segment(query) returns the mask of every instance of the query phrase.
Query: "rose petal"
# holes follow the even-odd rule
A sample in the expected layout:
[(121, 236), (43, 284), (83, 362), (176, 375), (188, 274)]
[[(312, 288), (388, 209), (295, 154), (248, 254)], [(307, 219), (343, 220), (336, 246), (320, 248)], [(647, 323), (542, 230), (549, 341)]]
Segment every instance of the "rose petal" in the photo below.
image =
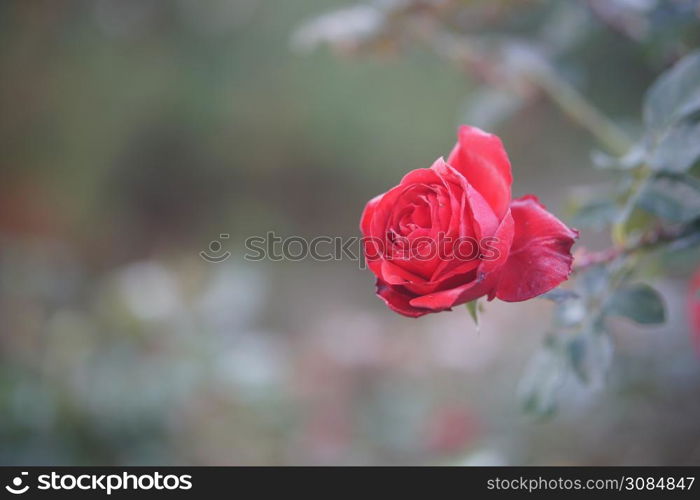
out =
[(493, 234), (499, 223), (499, 219), (481, 193), (472, 186), (461, 172), (440, 158), (430, 168), (436, 171), (451, 194), (451, 199), (455, 201), (462, 200), (462, 204), (453, 210), (453, 217), (457, 218), (460, 225), (459, 237), (474, 236), (478, 238)]
[[(431, 281), (439, 281), (451, 278), (457, 274), (465, 273), (474, 269), (479, 265), (479, 257), (482, 240), (487, 237), (494, 237), (499, 226), (499, 222), (492, 209), (479, 192), (475, 190), (457, 170), (444, 162), (440, 164), (436, 163), (433, 167), (446, 182), (459, 183), (462, 191), (461, 195), (465, 201), (465, 208), (461, 213), (463, 226), (458, 235), (452, 239), (453, 245), (450, 252), (444, 252), (443, 259), (435, 268), (431, 277)], [(512, 239), (512, 233), (505, 249), (505, 255)], [(468, 227), (464, 228), (465, 220)]]
[(510, 162), (500, 139), (477, 128), (464, 125), (459, 128), (458, 142), (449, 156), (447, 162), (465, 176), (468, 181), (489, 203), (499, 220), (504, 216), (510, 203), (512, 178)]
[(511, 211), (514, 222), (514, 233), (513, 242), (508, 259), (499, 272), (499, 278), (495, 296), (504, 301), (513, 302), (523, 301), (540, 295), (556, 287), (569, 276), (573, 260), (570, 250), (578, 236), (578, 232), (569, 228), (546, 209), (535, 196), (530, 195), (514, 200), (511, 204)]
[(381, 194), (368, 201), (364, 209), (361, 217), (360, 228), (361, 232), (366, 236), (370, 234), (369, 230), (372, 218), (376, 207), (383, 196), (383, 194)]
[(482, 251), (482, 255), (481, 264), (479, 268), (479, 273), (490, 273), (495, 271), (504, 265), (507, 261), (513, 245), (515, 229), (515, 223), (510, 209), (509, 209), (494, 234), (490, 237), (480, 239), (480, 247)]
[(368, 227), (370, 235), (383, 238), (388, 223), (396, 210), (401, 208), (402, 205), (401, 200), (402, 196), (421, 185), (436, 184), (440, 182), (439, 178), (435, 172), (428, 168), (414, 170), (405, 175), (400, 184), (386, 192), (374, 206), (374, 211), (371, 222)]
[(423, 277), (414, 274), (406, 268), (396, 264), (396, 261), (383, 260), (381, 263), (381, 278), (388, 283), (394, 285), (401, 285), (407, 283), (420, 283), (426, 281)]
[(467, 279), (468, 283), (450, 289), (432, 293), (411, 299), (408, 304), (414, 307), (429, 309), (434, 312), (448, 310), (457, 305), (472, 301), (486, 294), (494, 285), (496, 281), (495, 275), (483, 275), (481, 280), (476, 279), (476, 271), (473, 277)]
[(473, 186), (469, 185), (467, 189), (467, 196), (476, 237), (480, 239), (486, 237), (493, 235), (499, 225), (499, 219), (496, 215), (491, 207), (477, 190)]
[(419, 317), (432, 312), (432, 311), (411, 306), (410, 303), (411, 296), (401, 291), (401, 287), (397, 287), (386, 284), (379, 279), (377, 279), (376, 286), (376, 293), (386, 304), (391, 309), (396, 312), (409, 317)]
[(442, 261), (440, 265), (436, 268), (435, 272), (431, 279), (432, 282), (440, 282), (451, 278), (457, 275), (464, 274), (477, 268), (480, 264), (478, 257), (470, 260), (468, 252), (473, 244), (475, 249), (478, 243), (465, 240), (464, 244), (463, 244), (465, 257), (461, 258), (457, 257)]

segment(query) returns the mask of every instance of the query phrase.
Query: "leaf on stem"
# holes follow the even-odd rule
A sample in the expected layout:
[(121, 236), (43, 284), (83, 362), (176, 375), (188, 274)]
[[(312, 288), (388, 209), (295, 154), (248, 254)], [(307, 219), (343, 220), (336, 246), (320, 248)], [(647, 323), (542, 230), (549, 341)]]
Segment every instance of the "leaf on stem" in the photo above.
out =
[(660, 294), (654, 289), (648, 285), (644, 284), (634, 284), (619, 288), (609, 300), (605, 308), (605, 314), (625, 317), (643, 325), (650, 324), (659, 324), (664, 322), (666, 317), (664, 303)]
[(672, 222), (687, 223), (700, 217), (700, 181), (687, 175), (658, 175), (647, 182), (641, 193), (637, 202), (638, 206), (648, 212)]
[(563, 354), (561, 344), (555, 335), (548, 335), (543, 346), (530, 361), (521, 380), (518, 389), (519, 396), (524, 410), (539, 417), (546, 417), (551, 416), (556, 412), (559, 393), (567, 378), (567, 361)]
[(580, 381), (590, 386), (599, 387), (603, 386), (605, 378), (612, 362), (613, 354), (613, 346), (610, 337), (606, 332), (590, 329), (577, 335), (568, 342), (567, 347), (567, 351), (572, 368)]
[(658, 78), (646, 94), (644, 106), (644, 121), (650, 132), (656, 133), (663, 132), (676, 122), (700, 110), (700, 49), (689, 54)]
[(687, 172), (696, 162), (700, 156), (700, 120), (686, 119), (673, 124), (660, 138), (649, 159), (650, 165), (654, 170), (679, 173)]
[(646, 94), (644, 108), (644, 119), (647, 130), (645, 140), (649, 165), (656, 171), (680, 173), (688, 171), (700, 157), (700, 121), (697, 116), (700, 111), (700, 51), (695, 51), (685, 57), (672, 68), (659, 77)]
[(468, 311), (477, 328), (477, 332), (479, 329), (479, 307), (478, 300), (474, 300), (465, 304)]

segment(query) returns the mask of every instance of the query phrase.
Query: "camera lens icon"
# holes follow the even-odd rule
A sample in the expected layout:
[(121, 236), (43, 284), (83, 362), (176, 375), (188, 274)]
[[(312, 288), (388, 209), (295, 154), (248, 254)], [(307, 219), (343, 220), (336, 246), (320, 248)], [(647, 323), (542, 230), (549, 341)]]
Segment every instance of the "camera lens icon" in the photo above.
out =
[(201, 251), (199, 254), (202, 259), (211, 263), (219, 263), (227, 260), (231, 256), (231, 252), (227, 251), (222, 252), (223, 246), (220, 240), (225, 240), (230, 238), (230, 234), (223, 233), (219, 235), (219, 239), (210, 242), (207, 250)]
[(6, 490), (13, 494), (24, 494), (29, 488), (29, 484), (22, 487), (23, 481), (23, 476), (27, 476), (29, 472), (21, 472), (21, 475), (15, 477), (11, 480), (12, 485), (5, 485)]

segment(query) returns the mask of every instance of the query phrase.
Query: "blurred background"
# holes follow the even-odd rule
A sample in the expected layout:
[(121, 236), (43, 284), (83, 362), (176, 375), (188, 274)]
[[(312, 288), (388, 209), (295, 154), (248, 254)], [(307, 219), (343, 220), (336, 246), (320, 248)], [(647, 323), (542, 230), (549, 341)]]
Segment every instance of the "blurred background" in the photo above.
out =
[[(245, 238), (273, 231), (282, 236), (354, 236), (365, 201), (397, 183), (406, 171), (427, 166), (452, 148), (458, 123), (478, 124), (501, 135), (514, 165), (514, 196), (533, 192), (565, 220), (567, 199), (579, 191), (606, 184), (608, 175), (591, 167), (590, 151), (599, 147), (589, 133), (567, 119), (548, 99), (525, 92), (523, 99), (496, 94), (422, 46), (390, 46), (358, 58), (352, 48), (309, 50), (317, 41), (357, 23), (362, 14), (309, 25), (307, 20), (350, 1), (177, 0), (3, 1), (0, 9), (0, 464), (215, 464), (219, 465), (392, 464), (524, 464), (700, 464), (700, 364), (684, 311), (688, 276), (697, 254), (675, 259), (655, 284), (667, 302), (669, 321), (664, 327), (644, 328), (622, 321), (612, 324), (615, 354), (604, 384), (565, 383), (558, 414), (543, 420), (522, 411), (517, 395), (526, 365), (541, 344), (553, 305), (541, 299), (518, 304), (488, 303), (478, 332), (465, 309), (412, 320), (393, 314), (374, 295), (373, 276), (353, 261), (250, 262), (243, 260)], [(599, 107), (632, 133), (638, 126), (643, 92), (661, 71), (700, 41), (698, 1), (617, 0), (608, 2), (472, 1), (451, 22), (455, 31), (536, 39), (555, 54), (561, 72)], [(199, 257), (216, 239), (231, 256), (217, 265)], [(579, 246), (605, 246), (603, 235), (585, 230)]]

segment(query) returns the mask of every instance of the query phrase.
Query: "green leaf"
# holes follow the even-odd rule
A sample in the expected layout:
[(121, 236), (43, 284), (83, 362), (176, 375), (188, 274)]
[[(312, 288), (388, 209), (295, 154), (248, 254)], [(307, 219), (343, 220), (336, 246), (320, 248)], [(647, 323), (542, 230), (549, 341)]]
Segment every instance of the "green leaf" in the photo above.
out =
[(560, 341), (552, 335), (546, 338), (543, 346), (530, 361), (520, 381), (518, 389), (519, 398), (525, 411), (540, 417), (550, 417), (556, 412), (560, 391), (566, 380), (569, 371), (567, 368), (568, 362), (563, 354)]
[(478, 330), (479, 327), (478, 306), (478, 299), (470, 302), (466, 303), (466, 307)]
[(679, 237), (678, 237), (665, 248), (670, 251), (681, 251), (700, 245), (700, 220), (686, 226)]
[(687, 223), (692, 221), (700, 216), (700, 181), (687, 175), (659, 175), (649, 180), (641, 192), (637, 202), (638, 206), (648, 212), (672, 222)]
[(652, 152), (649, 161), (651, 167), (657, 171), (680, 173), (687, 172), (697, 161), (700, 156), (700, 120), (685, 119), (674, 124), (657, 139), (657, 143)]
[(593, 386), (602, 386), (606, 375), (612, 362), (613, 352), (613, 346), (610, 337), (605, 332), (592, 330), (580, 333), (570, 340), (567, 346), (567, 352), (573, 370), (581, 382)]
[(663, 132), (674, 123), (695, 112), (700, 110), (700, 49), (689, 54), (658, 78), (646, 94), (644, 106), (644, 122), (651, 133)]
[(663, 300), (659, 293), (650, 286), (643, 284), (634, 284), (618, 289), (608, 302), (605, 309), (605, 313), (609, 315), (614, 315), (628, 318), (640, 324), (659, 324), (665, 322), (665, 308)]
[(583, 366), (586, 355), (586, 346), (583, 338), (576, 337), (567, 344), (567, 353), (574, 371), (581, 381), (586, 382), (588, 377), (586, 371)]

